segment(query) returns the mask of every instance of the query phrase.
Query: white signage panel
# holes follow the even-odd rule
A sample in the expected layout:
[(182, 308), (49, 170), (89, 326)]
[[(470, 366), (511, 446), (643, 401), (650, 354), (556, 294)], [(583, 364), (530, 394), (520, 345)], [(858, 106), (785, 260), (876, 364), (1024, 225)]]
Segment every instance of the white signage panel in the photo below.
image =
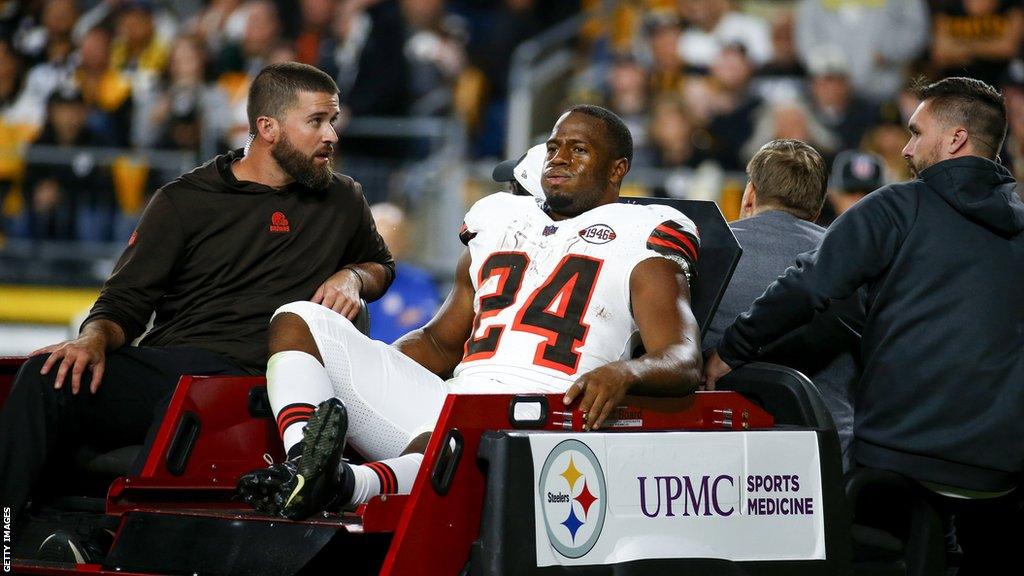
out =
[(757, 431), (753, 432), (697, 432), (549, 434), (529, 434), (534, 467), (536, 560), (538, 566), (606, 564), (653, 558), (719, 558), (740, 561), (765, 560), (812, 560), (825, 558), (821, 479), (816, 434), (811, 431)]

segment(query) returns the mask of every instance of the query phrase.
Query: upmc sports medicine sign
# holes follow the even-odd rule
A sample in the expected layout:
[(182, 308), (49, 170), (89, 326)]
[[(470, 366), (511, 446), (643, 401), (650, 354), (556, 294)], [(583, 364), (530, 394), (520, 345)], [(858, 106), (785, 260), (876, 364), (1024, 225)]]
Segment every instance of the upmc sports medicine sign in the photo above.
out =
[(761, 432), (720, 432), (533, 434), (529, 436), (534, 468), (537, 566), (607, 564), (654, 558), (720, 558), (739, 561), (826, 559), (820, 469), (815, 432), (765, 431)]

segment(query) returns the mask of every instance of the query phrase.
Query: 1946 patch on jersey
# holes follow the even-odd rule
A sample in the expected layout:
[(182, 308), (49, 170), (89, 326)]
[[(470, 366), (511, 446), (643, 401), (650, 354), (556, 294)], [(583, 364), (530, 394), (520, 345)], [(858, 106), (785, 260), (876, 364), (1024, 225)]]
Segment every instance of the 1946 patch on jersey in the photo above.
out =
[(579, 231), (580, 238), (590, 243), (597, 244), (603, 244), (611, 241), (616, 238), (616, 234), (612, 228), (605, 224), (596, 224)]

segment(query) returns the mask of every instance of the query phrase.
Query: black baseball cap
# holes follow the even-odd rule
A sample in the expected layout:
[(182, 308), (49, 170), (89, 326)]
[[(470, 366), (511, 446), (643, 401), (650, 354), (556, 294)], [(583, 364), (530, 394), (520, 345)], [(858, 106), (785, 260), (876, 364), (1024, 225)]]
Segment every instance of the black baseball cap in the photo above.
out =
[(857, 150), (846, 150), (839, 153), (834, 160), (829, 181), (829, 187), (842, 191), (853, 193), (859, 192), (867, 194), (886, 184), (885, 167), (882, 158), (876, 154)]
[(502, 183), (514, 181), (514, 171), (517, 164), (524, 159), (527, 153), (523, 153), (519, 158), (506, 160), (499, 163), (495, 166), (492, 172), (492, 179), (496, 182)]

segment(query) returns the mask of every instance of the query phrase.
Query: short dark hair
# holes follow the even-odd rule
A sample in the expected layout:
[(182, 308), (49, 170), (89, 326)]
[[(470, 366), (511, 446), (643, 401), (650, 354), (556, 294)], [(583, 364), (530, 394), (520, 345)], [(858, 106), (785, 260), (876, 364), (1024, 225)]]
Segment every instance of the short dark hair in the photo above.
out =
[(951, 77), (929, 84), (925, 79), (919, 79), (911, 86), (911, 92), (922, 101), (931, 100), (931, 111), (947, 125), (959, 125), (968, 129), (968, 133), (977, 150), (993, 160), (1001, 150), (1007, 129), (1006, 109), (1003, 96), (995, 88), (980, 80), (963, 77)]
[(612, 153), (615, 159), (624, 158), (631, 164), (633, 156), (633, 139), (628, 128), (619, 116), (610, 110), (599, 106), (588, 104), (580, 104), (569, 108), (565, 113), (581, 113), (598, 119), (602, 121), (610, 141)]
[(828, 173), (822, 156), (811, 146), (799, 140), (781, 139), (769, 142), (760, 148), (747, 165), (748, 176), (756, 192), (759, 204), (777, 206), (804, 220), (813, 221), (819, 214), (825, 197)]
[(293, 101), (297, 93), (302, 91), (338, 94), (339, 90), (334, 80), (327, 74), (313, 66), (296, 62), (269, 64), (261, 70), (251, 84), (248, 95), (247, 110), (250, 134), (257, 134), (256, 121), (261, 115), (280, 119), (282, 114)]

